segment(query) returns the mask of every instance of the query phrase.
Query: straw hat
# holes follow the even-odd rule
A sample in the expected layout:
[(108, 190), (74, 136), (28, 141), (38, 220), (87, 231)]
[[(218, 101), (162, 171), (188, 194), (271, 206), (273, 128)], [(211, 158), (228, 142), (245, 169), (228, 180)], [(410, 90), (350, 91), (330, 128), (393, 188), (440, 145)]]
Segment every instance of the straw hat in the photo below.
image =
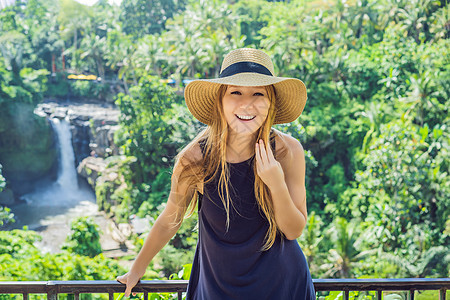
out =
[(217, 101), (217, 95), (220, 85), (251, 86), (262, 86), (273, 85), (275, 89), (276, 99), (276, 112), (274, 124), (288, 123), (297, 119), (303, 111), (307, 98), (306, 88), (303, 82), (298, 79), (275, 76), (273, 65), (269, 56), (261, 50), (247, 48), (243, 48), (232, 51), (225, 56), (221, 68), (219, 78), (213, 79), (194, 80), (187, 85), (184, 92), (186, 104), (193, 116), (206, 125), (210, 125), (212, 117), (214, 102)]

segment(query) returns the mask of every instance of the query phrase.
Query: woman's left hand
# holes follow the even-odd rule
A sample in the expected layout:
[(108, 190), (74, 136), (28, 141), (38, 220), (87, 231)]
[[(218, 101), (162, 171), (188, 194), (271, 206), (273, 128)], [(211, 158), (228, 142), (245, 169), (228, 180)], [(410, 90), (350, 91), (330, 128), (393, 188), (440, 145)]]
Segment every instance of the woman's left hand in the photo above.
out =
[(281, 165), (275, 158), (273, 154), (272, 150), (270, 146), (264, 144), (263, 140), (258, 141), (256, 144), (255, 152), (256, 160), (257, 174), (262, 180), (269, 188), (277, 186), (284, 183), (284, 173)]

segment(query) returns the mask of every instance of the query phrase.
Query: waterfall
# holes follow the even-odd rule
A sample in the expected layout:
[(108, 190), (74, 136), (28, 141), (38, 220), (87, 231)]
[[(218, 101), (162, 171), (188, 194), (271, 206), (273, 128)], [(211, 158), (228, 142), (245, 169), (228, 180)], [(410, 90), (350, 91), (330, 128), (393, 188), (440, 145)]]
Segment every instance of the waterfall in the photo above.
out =
[(43, 181), (36, 190), (21, 197), (26, 203), (17, 206), (12, 209), (17, 221), (8, 229), (21, 228), (25, 226), (32, 230), (40, 231), (43, 238), (40, 247), (46, 251), (57, 251), (70, 231), (70, 223), (75, 217), (82, 216), (94, 216), (98, 215), (98, 208), (96, 204), (95, 196), (93, 192), (86, 183), (78, 182), (78, 176), (76, 171), (74, 151), (72, 145), (72, 139), (69, 122), (66, 120), (51, 119), (53, 129), (57, 137), (59, 152), (57, 181), (49, 182)]
[(59, 150), (58, 171), (58, 176), (55, 182), (40, 187), (33, 192), (22, 197), (29, 205), (36, 206), (50, 206), (54, 209), (56, 207), (72, 207), (88, 199), (92, 201), (92, 193), (90, 193), (85, 189), (80, 189), (78, 183), (78, 176), (76, 172), (75, 159), (72, 143), (72, 138), (70, 129), (70, 125), (67, 120), (54, 118), (55, 119), (50, 119), (57, 137)]
[(73, 149), (72, 144), (72, 137), (70, 129), (70, 124), (65, 120), (61, 120), (56, 118), (51, 120), (53, 126), (58, 138), (60, 152), (59, 157), (59, 170), (57, 182), (62, 190), (72, 193), (78, 191), (78, 177), (75, 168), (75, 158)]
[[(58, 171), (56, 180), (44, 179), (34, 183), (36, 187), (34, 191), (22, 196), (20, 203), (10, 208), (14, 214), (16, 222), (7, 225), (6, 230), (19, 229), (26, 225), (29, 230), (34, 230), (43, 238), (34, 244), (43, 252), (61, 252), (61, 247), (70, 231), (71, 222), (77, 217), (90, 216), (103, 232), (101, 240), (103, 249), (116, 249), (120, 246), (108, 235), (109, 221), (103, 212), (99, 212), (94, 192), (87, 182), (76, 173), (76, 163), (84, 157), (75, 158), (72, 137), (71, 124), (66, 116), (66, 120), (54, 118), (50, 120), (57, 144), (58, 150)], [(100, 106), (86, 106), (82, 104), (80, 114), (92, 119), (105, 109)], [(60, 115), (70, 115), (66, 105), (55, 105), (48, 111), (56, 111)], [(39, 116), (50, 117), (49, 113), (43, 111)], [(115, 116), (118, 117), (118, 109)]]

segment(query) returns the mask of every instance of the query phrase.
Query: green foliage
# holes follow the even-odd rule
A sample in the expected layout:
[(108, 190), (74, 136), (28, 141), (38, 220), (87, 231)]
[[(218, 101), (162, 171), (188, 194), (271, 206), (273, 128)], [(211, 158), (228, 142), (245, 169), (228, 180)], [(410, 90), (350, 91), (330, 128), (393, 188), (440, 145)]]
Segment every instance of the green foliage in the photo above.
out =
[(14, 214), (12, 213), (10, 208), (6, 207), (0, 206), (0, 228), (6, 224), (14, 222)]
[(116, 218), (117, 222), (127, 222), (131, 214), (137, 212), (142, 203), (148, 202), (150, 186), (145, 183), (138, 185), (129, 184), (133, 181), (133, 175), (132, 170), (136, 168), (136, 158), (132, 156), (111, 156), (105, 159), (107, 165), (104, 171), (100, 174), (95, 185), (96, 198), (100, 209), (105, 211)]
[[(170, 88), (160, 83), (158, 78), (149, 76), (141, 79), (139, 86), (134, 87), (130, 90), (131, 96), (120, 94), (116, 103), (122, 112), (120, 122), (122, 128), (117, 136), (118, 145), (121, 145), (124, 150), (126, 155), (137, 157), (138, 170), (134, 170), (134, 182), (147, 182), (151, 179), (155, 178), (161, 167), (167, 165), (168, 160), (175, 155), (174, 148), (170, 149), (166, 143), (173, 129), (170, 124), (166, 124), (164, 116), (169, 114), (172, 105), (175, 101), (175, 97)], [(160, 157), (160, 153), (166, 153), (165, 157)]]
[(77, 98), (90, 99), (95, 99), (104, 100), (107, 96), (109, 89), (109, 85), (98, 82), (89, 80), (76, 80), (69, 82), (69, 86), (71, 94), (72, 95)]
[(129, 171), (125, 181), (132, 184), (123, 190), (121, 195), (116, 196), (122, 199), (129, 198), (121, 208), (121, 215), (127, 216), (138, 212), (139, 206), (146, 201), (150, 201), (144, 206), (153, 210), (167, 199), (171, 175), (169, 171), (178, 149), (194, 137), (199, 126), (187, 112), (186, 107), (179, 105), (180, 99), (176, 97), (171, 88), (161, 83), (158, 78), (149, 76), (141, 79), (139, 85), (130, 89), (131, 95), (119, 95), (117, 103), (122, 113), (120, 121), (122, 127), (116, 134), (116, 143), (121, 146), (126, 155), (135, 157), (135, 162), (129, 165)]
[(158, 254), (158, 257), (155, 258), (157, 263), (162, 265), (160, 270), (166, 277), (174, 273), (178, 273), (182, 267), (184, 265), (193, 261), (194, 256), (192, 249), (191, 251), (183, 249), (178, 249), (169, 244), (164, 247)]
[(6, 185), (6, 181), (2, 174), (2, 166), (0, 163), (0, 192), (2, 192)]
[[(11, 210), (7, 207), (0, 206), (0, 228), (5, 224), (9, 223), (14, 221), (14, 216), (11, 212)], [(0, 163), (0, 193), (2, 192), (6, 184), (6, 181), (2, 174), (2, 166)]]
[(194, 257), (195, 248), (197, 243), (198, 233), (198, 229), (196, 228), (197, 222), (197, 217), (192, 216), (185, 219), (182, 225), (176, 234), (168, 244), (161, 251), (155, 258), (155, 263), (162, 267), (159, 269), (166, 277), (174, 277), (173, 273), (185, 272), (185, 276), (191, 273), (184, 270), (184, 266), (192, 262)]
[(153, 216), (157, 211), (159, 214), (159, 207), (167, 201), (169, 194), (170, 190), (171, 178), (170, 168), (161, 171), (156, 177), (149, 188), (151, 192), (148, 196), (147, 201), (142, 201), (137, 214), (138, 217)]
[(55, 254), (48, 253), (44, 254), (33, 244), (42, 238), (34, 231), (14, 230), (12, 231), (0, 231), (0, 280), (103, 280), (110, 279), (112, 276), (122, 274), (124, 271), (115, 261), (108, 259), (101, 255), (91, 258), (65, 251)]
[[(419, 224), (423, 223), (432, 228), (433, 240), (439, 243), (450, 208), (447, 199), (448, 191), (444, 183), (449, 181), (448, 162), (443, 157), (447, 156), (449, 147), (445, 127), (436, 127), (432, 131), (426, 126), (421, 128), (408, 122), (396, 121), (381, 126), (380, 136), (373, 140), (369, 152), (362, 160), (365, 168), (357, 173), (356, 179), (359, 185), (357, 193), (358, 197), (353, 208), (355, 213), (359, 210), (363, 216), (367, 215), (366, 209), (371, 213), (372, 207), (383, 203), (391, 216), (386, 228), (391, 228), (394, 238), (391, 247), (396, 248), (404, 245), (403, 233), (414, 224)], [(379, 214), (374, 209), (373, 214)]]
[(167, 30), (162, 36), (166, 43), (165, 46), (168, 51), (164, 54), (171, 58), (166, 61), (174, 70), (173, 74), (176, 79), (181, 78), (217, 77), (220, 70), (220, 66), (223, 56), (233, 49), (244, 46), (244, 37), (240, 35), (238, 24), (238, 16), (233, 14), (230, 6), (227, 1), (221, 0), (202, 0), (200, 1), (193, 1), (187, 6), (183, 14), (176, 16), (172, 20), (167, 23)]
[(49, 80), (48, 88), (46, 94), (47, 96), (51, 97), (64, 98), (68, 96), (70, 87), (69, 82), (66, 78), (67, 74), (65, 73), (57, 73), (56, 75)]
[[(231, 1), (217, 0), (156, 2), (136, 0), (122, 1), (121, 6), (111, 6), (104, 0), (91, 7), (81, 5), (73, 1), (62, 1), (56, 6), (41, 0), (29, 0), (26, 5), (18, 3), (0, 11), (0, 158), (9, 181), (12, 168), (22, 169), (26, 166), (38, 170), (49, 166), (52, 156), (48, 127), (31, 116), (35, 104), (42, 100), (48, 76), (53, 55), (57, 68), (62, 69), (61, 54), (65, 56), (66, 67), (72, 71), (95, 73), (106, 80), (108, 85), (84, 81), (68, 82), (62, 72), (49, 81), (47, 95), (62, 97), (73, 96), (106, 99), (111, 89), (124, 91), (116, 100), (121, 112), (121, 127), (114, 138), (125, 156), (110, 159), (108, 169), (96, 184), (98, 206), (120, 221), (127, 221), (132, 214), (155, 219), (162, 209), (169, 193), (171, 170), (175, 153), (195, 136), (201, 125), (193, 119), (184, 104), (179, 89), (183, 78), (217, 77), (223, 55), (232, 49), (243, 46), (262, 48), (272, 56), (277, 74), (303, 79), (308, 88), (308, 103), (298, 121), (276, 127), (300, 140), (305, 150), (306, 162), (306, 183), (309, 217), (301, 242), (314, 276), (394, 277), (403, 276), (448, 276), (447, 257), (449, 238), (449, 181), (448, 109), (450, 96), (448, 6), (434, 0), (390, 1), (341, 1), (326, 4), (313, 1)], [(159, 261), (166, 276), (191, 259), (197, 232), (182, 227)], [(165, 78), (177, 79), (174, 89), (161, 83)], [(30, 125), (30, 119), (35, 129), (31, 134), (22, 134)], [(341, 298), (340, 293), (333, 293), (329, 299)], [(164, 300), (172, 296), (151, 295)], [(355, 294), (356, 300), (367, 296)], [(4, 182), (0, 176), (0, 189)], [(37, 261), (44, 259), (37, 254)]]
[(38, 249), (34, 245), (34, 243), (41, 240), (41, 237), (36, 233), (32, 231), (22, 230), (13, 230), (11, 231), (0, 231), (0, 239), (2, 243), (0, 243), (0, 255), (9, 255), (13, 258), (20, 258), (25, 257), (28, 255), (34, 254), (38, 252)]
[(162, 31), (165, 27), (166, 20), (171, 18), (175, 14), (183, 10), (187, 0), (154, 1), (136, 0), (121, 1), (121, 14), (119, 18), (122, 23), (123, 31), (128, 34), (138, 37), (140, 37), (144, 35), (157, 33)]
[(85, 256), (94, 257), (103, 252), (102, 251), (100, 243), (100, 238), (99, 229), (98, 225), (94, 223), (93, 219), (89, 217), (79, 217), (72, 221), (71, 226), (71, 232), (68, 236), (64, 245), (63, 248), (64, 249), (77, 254)]
[(263, 14), (268, 12), (264, 10), (264, 6), (268, 3), (266, 1), (252, 0), (244, 0), (242, 1), (238, 1), (232, 8), (236, 15), (240, 16), (239, 24), (241, 35), (245, 37), (245, 46), (250, 45), (254, 46), (257, 48), (259, 47), (260, 39), (262, 38), (259, 33), (260, 29), (266, 27), (268, 23), (267, 20), (268, 16), (263, 16)]
[(20, 181), (33, 180), (40, 178), (52, 168), (55, 161), (56, 153), (53, 145), (54, 141), (52, 136), (52, 132), (48, 121), (43, 118), (39, 117), (33, 113), (35, 105), (41, 101), (47, 79), (46, 76), (49, 73), (45, 70), (36, 70), (26, 67), (19, 69), (8, 67), (0, 57), (0, 161), (3, 166), (3, 171), (7, 174), (10, 185)]

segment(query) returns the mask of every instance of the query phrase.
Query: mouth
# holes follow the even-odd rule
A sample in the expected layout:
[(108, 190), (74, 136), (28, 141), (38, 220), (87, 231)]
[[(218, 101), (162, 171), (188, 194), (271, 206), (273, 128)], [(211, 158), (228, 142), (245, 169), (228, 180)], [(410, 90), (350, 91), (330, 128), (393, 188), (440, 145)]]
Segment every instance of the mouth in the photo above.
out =
[(235, 115), (239, 120), (244, 121), (249, 121), (253, 120), (256, 116), (252, 115), (254, 116), (250, 115), (236, 115), (238, 114)]

